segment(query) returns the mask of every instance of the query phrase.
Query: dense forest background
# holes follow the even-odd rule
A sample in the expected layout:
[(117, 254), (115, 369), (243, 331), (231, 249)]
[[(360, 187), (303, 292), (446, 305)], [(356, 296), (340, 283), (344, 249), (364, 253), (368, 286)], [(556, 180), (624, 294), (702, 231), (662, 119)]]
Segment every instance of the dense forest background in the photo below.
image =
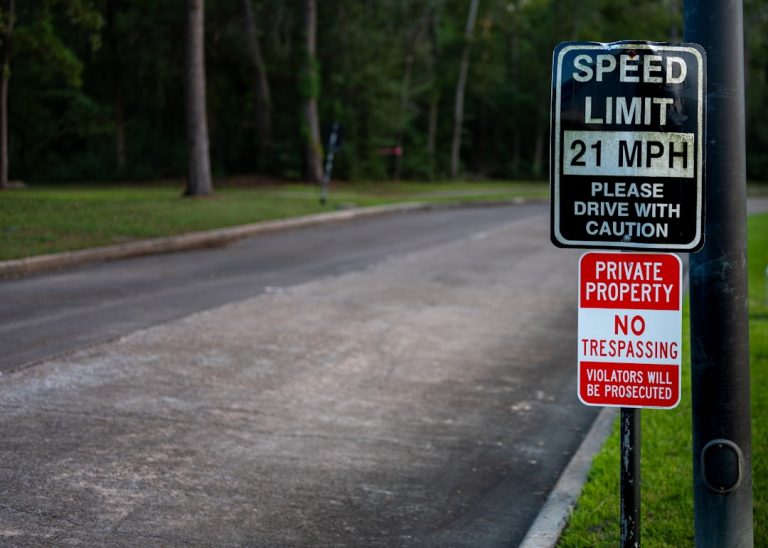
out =
[[(342, 126), (342, 145), (336, 156), (334, 178), (364, 180), (396, 177), (426, 179), (450, 177), (457, 90), (463, 59), (468, 62), (458, 170), (465, 175), (488, 178), (545, 178), (547, 170), (551, 55), (556, 43), (568, 40), (614, 41), (624, 39), (680, 41), (682, 36), (682, 0), (627, 2), (623, 0), (479, 0), (474, 20), (469, 17), (474, 0), (316, 0), (316, 52), (307, 71), (305, 4), (298, 0), (209, 0), (205, 2), (205, 60), (210, 159), (214, 176), (254, 173), (298, 180), (306, 175), (304, 105), (308, 96), (317, 99), (321, 129), (335, 122)], [(9, 179), (31, 181), (135, 180), (185, 176), (187, 165), (185, 74), (187, 3), (183, 0), (17, 0), (12, 37), (3, 49), (8, 83)], [(748, 169), (750, 178), (764, 180), (768, 169), (768, 55), (768, 4), (763, 0), (745, 1), (748, 107)], [(399, 146), (402, 156), (392, 154)]]

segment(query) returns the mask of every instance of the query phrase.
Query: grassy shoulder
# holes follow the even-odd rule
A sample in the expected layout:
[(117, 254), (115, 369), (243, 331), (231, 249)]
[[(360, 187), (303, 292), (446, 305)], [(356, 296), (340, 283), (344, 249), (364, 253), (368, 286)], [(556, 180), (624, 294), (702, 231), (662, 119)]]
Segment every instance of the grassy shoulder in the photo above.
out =
[[(690, 359), (685, 350), (683, 365), (682, 401), (675, 410), (642, 410), (642, 505), (641, 542), (647, 546), (676, 548), (693, 545), (693, 497), (692, 493)], [(768, 444), (768, 334), (768, 309), (765, 274), (768, 263), (768, 214), (749, 217), (748, 225), (749, 285), (752, 423), (755, 546), (768, 546), (768, 454), (764, 451)], [(619, 436), (616, 424), (613, 432), (595, 459), (586, 485), (558, 547), (598, 547), (619, 545)], [(684, 349), (690, 349), (689, 310), (687, 301), (684, 308)]]
[(93, 186), (37, 187), (0, 193), (0, 260), (78, 249), (276, 219), (282, 219), (352, 207), (362, 207), (405, 202), (447, 203), (481, 201), (501, 201), (519, 198), (546, 198), (548, 191), (547, 183), (503, 182), (452, 182), (446, 183), (374, 182), (332, 186), (327, 205), (319, 205), (317, 187), (307, 185), (218, 185), (214, 197), (203, 199), (182, 199), (179, 185)]

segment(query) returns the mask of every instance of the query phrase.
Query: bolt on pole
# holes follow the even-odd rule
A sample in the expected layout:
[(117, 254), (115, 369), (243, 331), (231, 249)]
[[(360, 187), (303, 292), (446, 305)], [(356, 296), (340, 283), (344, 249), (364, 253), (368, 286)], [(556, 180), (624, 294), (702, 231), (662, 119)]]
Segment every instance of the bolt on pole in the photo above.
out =
[(746, 191), (743, 8), (741, 0), (686, 0), (684, 10), (685, 41), (703, 45), (707, 55), (706, 160), (705, 174), (706, 202), (705, 244), (700, 252), (691, 255), (690, 268), (694, 492), (695, 516), (695, 543), (697, 547), (751, 547), (753, 543), (749, 371), (748, 306), (746, 258)]

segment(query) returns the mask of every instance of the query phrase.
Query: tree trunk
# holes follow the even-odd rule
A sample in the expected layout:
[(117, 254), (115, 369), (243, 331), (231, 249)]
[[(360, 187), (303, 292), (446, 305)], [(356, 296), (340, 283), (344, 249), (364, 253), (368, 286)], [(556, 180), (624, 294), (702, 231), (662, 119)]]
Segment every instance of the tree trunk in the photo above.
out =
[(270, 88), (259, 39), (251, 0), (242, 0), (245, 30), (249, 50), (255, 71), (254, 86), (254, 92), (256, 111), (257, 135), (259, 152), (262, 157), (270, 144), (272, 131), (271, 98)]
[(464, 97), (469, 65), (469, 57), (472, 38), (478, 8), (479, 0), (471, 0), (465, 32), (465, 40), (456, 91), (454, 114), (454, 123), (451, 156), (450, 174), (453, 179), (458, 175), (463, 121), (464, 101)]
[(126, 165), (126, 146), (125, 129), (124, 110), (122, 92), (118, 92), (115, 98), (114, 111), (115, 137), (115, 154), (117, 173), (122, 175), (125, 171)]
[(540, 124), (537, 128), (533, 164), (532, 168), (534, 178), (539, 179), (543, 178), (544, 164), (545, 134), (546, 134), (545, 127)]
[(113, 120), (115, 132), (115, 156), (116, 170), (118, 174), (124, 173), (126, 165), (126, 143), (125, 136), (124, 103), (122, 75), (122, 62), (115, 23), (116, 0), (107, 0), (106, 9), (106, 26), (107, 42), (110, 60), (113, 107)]
[(213, 193), (210, 166), (208, 133), (206, 109), (206, 85), (204, 55), (204, 5), (203, 0), (187, 0), (188, 19), (187, 92), (187, 130), (188, 152), (188, 178), (185, 196), (204, 196)]
[(0, 33), (0, 190), (8, 188), (9, 157), (8, 150), (9, 146), (8, 139), (8, 89), (10, 74), (11, 40), (15, 15), (15, 0), (6, 0), (4, 8), (5, 14), (4, 27)]
[(305, 60), (303, 90), (305, 97), (304, 113), (305, 117), (305, 161), (306, 179), (319, 185), (322, 181), (322, 146), (319, 127), (319, 120), (317, 98), (319, 91), (319, 77), (316, 58), (316, 27), (317, 13), (315, 0), (305, 0), (304, 5), (305, 39)]
[(430, 48), (429, 63), (428, 61), (429, 80), (431, 84), (429, 108), (427, 144), (428, 172), (430, 180), (434, 180), (436, 173), (436, 141), (438, 125), (438, 112), (440, 96), (440, 88), (437, 77), (438, 49), (437, 31), (438, 23), (438, 9), (436, 5), (432, 3), (432, 8), (429, 13), (428, 26)]
[(436, 140), (438, 121), (438, 108), (439, 96), (434, 93), (430, 101), (428, 128), (427, 149), (429, 176), (430, 181), (435, 179), (436, 171), (436, 160), (435, 156), (436, 148)]
[(400, 180), (402, 171), (402, 159), (403, 141), (405, 130), (407, 123), (407, 112), (410, 95), (410, 85), (414, 55), (413, 51), (409, 50), (406, 54), (404, 73), (401, 88), (401, 96), (399, 112), (398, 131), (395, 147), (400, 149), (401, 153), (394, 156), (394, 163), (393, 180)]

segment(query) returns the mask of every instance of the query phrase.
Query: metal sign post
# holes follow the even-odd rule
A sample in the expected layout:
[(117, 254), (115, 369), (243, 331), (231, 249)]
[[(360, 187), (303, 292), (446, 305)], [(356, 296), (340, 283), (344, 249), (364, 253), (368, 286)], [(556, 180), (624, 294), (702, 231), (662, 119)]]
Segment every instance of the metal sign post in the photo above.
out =
[(335, 153), (339, 149), (341, 125), (335, 121), (331, 126), (328, 138), (326, 159), (321, 188), (321, 192), (319, 201), (321, 205), (325, 205), (328, 199), (329, 189), (333, 168)]
[(620, 417), (621, 423), (620, 496), (620, 505), (621, 509), (620, 518), (621, 548), (636, 548), (640, 546), (640, 510), (641, 506), (640, 495), (640, 488), (641, 472), (640, 468), (641, 440), (640, 409), (632, 408), (622, 408)]
[(691, 256), (690, 271), (695, 539), (696, 547), (752, 547), (753, 541), (748, 323), (747, 306), (745, 112), (743, 10), (741, 1), (709, 0), (686, 0), (684, 10), (685, 39), (701, 44), (705, 48), (708, 61), (707, 96), (707, 123), (706, 170), (707, 190), (706, 243), (701, 251)]

